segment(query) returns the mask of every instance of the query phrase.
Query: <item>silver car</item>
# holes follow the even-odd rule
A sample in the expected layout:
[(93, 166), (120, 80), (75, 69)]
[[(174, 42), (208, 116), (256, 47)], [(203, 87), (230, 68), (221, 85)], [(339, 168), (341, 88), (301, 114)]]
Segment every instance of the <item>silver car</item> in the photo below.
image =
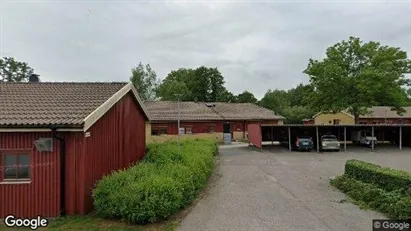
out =
[(337, 138), (336, 136), (332, 135), (323, 135), (321, 138), (321, 150), (324, 151), (340, 151), (340, 143)]

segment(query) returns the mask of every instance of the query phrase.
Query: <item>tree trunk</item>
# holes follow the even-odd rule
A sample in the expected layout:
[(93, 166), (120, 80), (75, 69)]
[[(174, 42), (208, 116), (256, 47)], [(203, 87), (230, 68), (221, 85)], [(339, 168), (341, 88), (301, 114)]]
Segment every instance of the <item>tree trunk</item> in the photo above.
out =
[(359, 124), (359, 114), (354, 114), (354, 116), (355, 124)]

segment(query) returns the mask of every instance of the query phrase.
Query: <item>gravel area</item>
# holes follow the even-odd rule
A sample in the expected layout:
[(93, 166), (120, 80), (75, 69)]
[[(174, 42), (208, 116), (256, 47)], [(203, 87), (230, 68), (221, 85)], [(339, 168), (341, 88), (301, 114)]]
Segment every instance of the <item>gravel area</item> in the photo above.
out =
[(220, 147), (221, 159), (217, 174), (218, 178), (205, 195), (195, 206), (182, 222), (179, 230), (225, 230), (239, 231), (244, 230), (363, 230), (372, 230), (372, 219), (385, 218), (381, 214), (368, 210), (362, 210), (355, 205), (346, 201), (346, 196), (337, 190), (329, 186), (329, 178), (343, 173), (345, 160), (350, 159), (359, 159), (395, 168), (411, 171), (411, 148), (400, 150), (394, 147), (380, 146), (374, 151), (368, 148), (349, 146), (346, 152), (336, 152), (318, 153), (314, 151), (310, 152), (290, 152), (286, 149), (281, 147), (264, 147), (262, 151), (243, 145), (235, 145), (231, 147)]

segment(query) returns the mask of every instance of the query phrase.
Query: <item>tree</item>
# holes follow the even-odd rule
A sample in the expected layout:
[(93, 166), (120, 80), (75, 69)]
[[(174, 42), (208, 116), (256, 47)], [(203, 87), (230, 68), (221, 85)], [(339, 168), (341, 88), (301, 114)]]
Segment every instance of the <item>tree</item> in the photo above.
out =
[(254, 95), (250, 92), (248, 91), (244, 91), (244, 92), (238, 95), (237, 98), (237, 102), (242, 103), (256, 103), (257, 101), (257, 100)]
[(286, 119), (286, 121), (285, 122), (289, 124), (301, 124), (303, 121), (303, 119), (311, 118), (315, 113), (315, 112), (311, 107), (307, 106), (303, 106), (297, 105), (298, 106), (293, 106), (285, 107), (283, 110), (281, 115), (285, 117)]
[(226, 89), (224, 89), (217, 97), (217, 102), (229, 102), (233, 103), (237, 102), (237, 97), (232, 93)]
[(180, 100), (183, 101), (189, 101), (190, 99), (191, 93), (185, 83), (181, 81), (175, 80), (171, 80), (167, 82), (167, 85), (160, 85), (157, 92), (158, 95), (161, 96), (161, 100), (167, 100), (172, 101), (176, 100), (177, 96), (177, 94), (181, 95)]
[(306, 85), (300, 84), (293, 88), (291, 89), (287, 92), (289, 96), (290, 104), (292, 106), (305, 106), (309, 105), (311, 101), (314, 96), (314, 89), (312, 85)]
[(141, 62), (137, 65), (137, 67), (132, 68), (131, 73), (132, 71), (132, 77), (131, 75), (130, 80), (134, 85), (138, 91), (139, 95), (144, 101), (149, 100), (155, 100), (157, 96), (156, 97), (157, 90), (159, 83), (156, 73), (151, 67), (148, 63), (144, 66)]
[(27, 63), (18, 61), (11, 57), (3, 57), (5, 58), (0, 58), (0, 82), (26, 82), (29, 80), (29, 76), (34, 73), (34, 71)]
[(181, 68), (180, 69), (171, 71), (161, 83), (157, 92), (160, 97), (164, 100), (173, 98), (174, 91), (168, 88), (176, 88), (176, 83), (184, 84), (189, 91), (184, 90), (184, 97), (182, 97), (183, 100), (190, 101), (215, 102), (223, 98), (230, 98), (229, 93), (228, 95), (224, 86), (224, 78), (220, 72), (217, 68), (210, 68), (202, 66), (195, 69), (191, 69)]
[(277, 114), (282, 115), (285, 108), (290, 106), (290, 103), (288, 94), (286, 91), (277, 89), (275, 90), (268, 90), (265, 94), (264, 96), (259, 103), (260, 106), (267, 108), (273, 111)]
[(408, 80), (404, 78), (404, 73), (411, 73), (411, 62), (407, 57), (406, 52), (394, 47), (384, 46), (377, 42), (371, 41), (367, 43), (363, 43), (359, 38), (350, 37), (348, 41), (342, 41), (330, 47), (326, 50), (326, 57), (321, 61), (310, 59), (308, 66), (304, 72), (309, 75), (311, 84), (314, 88), (315, 96), (312, 101), (313, 104), (318, 105), (321, 111), (332, 112), (337, 112), (347, 110), (354, 115), (357, 124), (359, 115), (365, 114), (369, 107), (381, 104), (388, 104), (400, 114), (403, 112), (402, 106), (406, 104), (407, 100), (406, 95), (402, 87), (409, 84)]

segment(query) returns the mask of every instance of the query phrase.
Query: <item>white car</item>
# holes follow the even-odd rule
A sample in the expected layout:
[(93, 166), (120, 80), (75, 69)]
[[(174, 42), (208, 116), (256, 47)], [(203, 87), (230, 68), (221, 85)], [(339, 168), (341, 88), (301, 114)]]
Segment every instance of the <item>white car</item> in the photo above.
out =
[(367, 131), (353, 131), (351, 134), (351, 139), (354, 144), (366, 145), (367, 146), (371, 147), (374, 142), (374, 147), (377, 143), (377, 138), (372, 136), (371, 132)]

